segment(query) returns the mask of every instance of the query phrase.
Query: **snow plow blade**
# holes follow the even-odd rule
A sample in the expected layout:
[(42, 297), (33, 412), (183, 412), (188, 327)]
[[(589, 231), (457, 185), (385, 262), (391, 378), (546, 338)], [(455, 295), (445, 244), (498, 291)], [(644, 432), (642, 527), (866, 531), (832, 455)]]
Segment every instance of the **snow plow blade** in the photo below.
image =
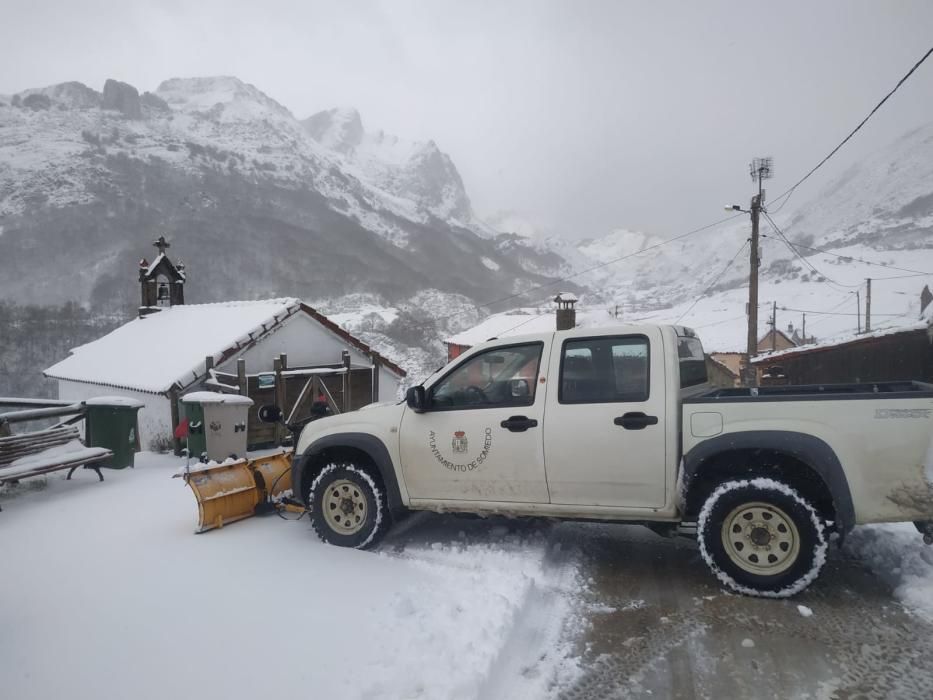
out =
[(276, 453), (248, 460), (242, 459), (217, 464), (197, 465), (184, 474), (185, 480), (194, 493), (199, 509), (199, 518), (196, 533), (201, 533), (253, 516), (261, 503), (271, 503), (291, 489), (291, 450), (283, 450)]

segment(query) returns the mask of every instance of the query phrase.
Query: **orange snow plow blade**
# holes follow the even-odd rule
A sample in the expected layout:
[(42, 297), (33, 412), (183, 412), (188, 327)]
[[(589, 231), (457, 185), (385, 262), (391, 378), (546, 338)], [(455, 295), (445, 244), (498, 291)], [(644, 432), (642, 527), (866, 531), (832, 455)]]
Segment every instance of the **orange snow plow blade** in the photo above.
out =
[(283, 450), (272, 454), (252, 459), (243, 459), (208, 465), (198, 464), (181, 474), (194, 493), (199, 507), (199, 517), (197, 533), (205, 532), (254, 515), (258, 504), (267, 502), (271, 503), (291, 488), (291, 450)]

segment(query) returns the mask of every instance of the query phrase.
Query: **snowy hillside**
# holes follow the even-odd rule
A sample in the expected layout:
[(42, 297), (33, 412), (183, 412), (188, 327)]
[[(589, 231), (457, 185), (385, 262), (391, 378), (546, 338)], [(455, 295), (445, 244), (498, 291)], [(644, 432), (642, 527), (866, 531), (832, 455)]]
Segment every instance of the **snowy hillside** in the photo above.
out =
[(340, 155), (345, 169), (364, 182), (371, 183), (390, 196), (411, 199), (422, 212), (485, 232), (485, 227), (475, 219), (464, 185), (451, 159), (431, 141), (424, 143), (411, 142), (381, 131), (370, 133), (365, 131), (359, 113), (353, 108), (344, 108), (320, 112), (303, 121), (303, 126), (315, 141), (325, 148)]
[[(766, 333), (774, 301), (778, 307), (778, 328), (801, 328), (805, 311), (807, 334), (827, 338), (856, 332), (859, 308), (865, 314), (865, 278), (872, 278), (872, 329), (882, 329), (912, 324), (919, 317), (919, 295), (925, 284), (932, 284), (933, 265), (933, 124), (910, 132), (850, 169), (807, 201), (800, 193), (774, 209), (773, 219), (807, 261), (800, 260), (778, 236), (767, 219), (762, 218), (759, 335)], [(748, 271), (750, 225), (747, 215), (667, 245), (658, 245), (665, 238), (620, 229), (597, 239), (574, 241), (546, 232), (516, 214), (496, 218), (499, 246), (520, 261), (527, 255), (550, 260), (551, 265), (525, 266), (547, 275), (567, 276), (590, 291), (581, 298), (580, 308), (621, 308), (624, 319), (682, 323), (697, 328), (710, 350), (744, 350)]]
[[(479, 299), (489, 293), (506, 294), (543, 280), (504, 257), (489, 237), (492, 232), (475, 217), (455, 165), (434, 143), (412, 144), (380, 132), (366, 134), (356, 112), (325, 112), (302, 122), (262, 91), (233, 77), (174, 78), (141, 95), (132, 85), (107, 80), (102, 93), (75, 82), (0, 97), (0, 292), (8, 299), (45, 303), (74, 299), (96, 305), (118, 299), (126, 305), (134, 298), (132, 266), (155, 236), (165, 233), (188, 264), (197, 301), (289, 294), (309, 298), (332, 298), (359, 291), (374, 292), (393, 302), (430, 287)], [(60, 285), (67, 271), (69, 286)]]

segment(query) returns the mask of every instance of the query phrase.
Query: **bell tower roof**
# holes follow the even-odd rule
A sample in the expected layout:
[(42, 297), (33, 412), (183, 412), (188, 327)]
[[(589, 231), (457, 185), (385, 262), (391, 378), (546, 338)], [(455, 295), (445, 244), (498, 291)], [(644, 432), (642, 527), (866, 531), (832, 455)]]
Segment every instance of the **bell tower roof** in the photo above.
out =
[(181, 261), (176, 265), (168, 257), (165, 251), (172, 245), (161, 235), (151, 244), (158, 249), (158, 254), (151, 263), (144, 258), (140, 260), (138, 270), (141, 289), (141, 305), (139, 311), (141, 317), (168, 307), (184, 304), (183, 286), (186, 280), (186, 269)]

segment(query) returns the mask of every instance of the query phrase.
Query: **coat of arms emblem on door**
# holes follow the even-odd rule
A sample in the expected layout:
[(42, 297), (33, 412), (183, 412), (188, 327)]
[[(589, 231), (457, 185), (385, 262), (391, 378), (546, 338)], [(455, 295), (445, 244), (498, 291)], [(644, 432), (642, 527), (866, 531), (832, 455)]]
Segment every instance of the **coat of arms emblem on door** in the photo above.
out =
[(453, 453), (466, 453), (468, 450), (468, 441), (464, 431), (457, 431), (453, 433), (452, 444)]

